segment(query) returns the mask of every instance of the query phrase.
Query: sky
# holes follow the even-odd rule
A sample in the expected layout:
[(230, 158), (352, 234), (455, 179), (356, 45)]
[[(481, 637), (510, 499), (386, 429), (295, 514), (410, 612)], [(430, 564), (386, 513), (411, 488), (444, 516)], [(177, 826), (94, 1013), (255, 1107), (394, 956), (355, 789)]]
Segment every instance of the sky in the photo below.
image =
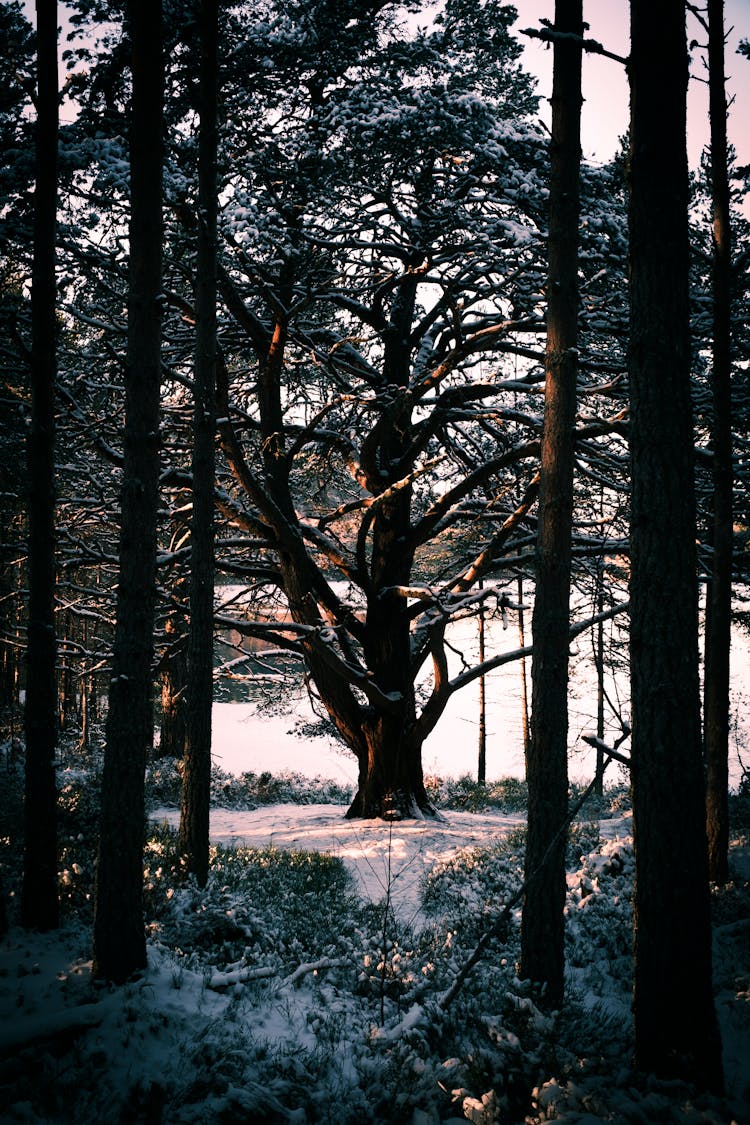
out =
[[(582, 146), (585, 159), (606, 163), (615, 153), (628, 126), (629, 100), (627, 77), (623, 65), (600, 55), (585, 54), (583, 70)], [(725, 0), (727, 97), (734, 100), (730, 110), (728, 128), (730, 142), (735, 145), (739, 165), (750, 165), (750, 60), (736, 54), (740, 38), (750, 39), (750, 0)], [(625, 0), (584, 0), (584, 18), (591, 27), (587, 34), (615, 54), (626, 57), (629, 47), (629, 3)], [(705, 52), (698, 46), (692, 51), (692, 75), (688, 96), (688, 152), (691, 168), (698, 165), (701, 151), (709, 141), (708, 88), (702, 80), (706, 78)], [(525, 37), (524, 63), (539, 80), (539, 92), (545, 99), (551, 94), (552, 72), (552, 50), (538, 40)], [(511, 0), (519, 15), (516, 28), (539, 28), (541, 19), (554, 20), (554, 0)], [(705, 34), (694, 16), (688, 14), (687, 33), (689, 41), (705, 42)], [(67, 23), (64, 4), (59, 4), (62, 27), (61, 50), (66, 46)], [(23, 0), (27, 18), (35, 23), (34, 0)], [(431, 8), (430, 0), (425, 0), (425, 9)], [(750, 214), (750, 202), (744, 208)]]
[[(582, 112), (582, 147), (586, 158), (603, 162), (611, 158), (618, 148), (618, 138), (627, 131), (629, 112), (629, 96), (625, 66), (599, 55), (588, 54), (584, 56), (582, 81), (584, 101)], [(750, 164), (750, 60), (736, 54), (739, 39), (750, 39), (750, 0), (725, 0), (725, 28), (728, 34), (726, 54), (727, 97), (735, 99), (730, 111), (728, 123), (729, 140), (736, 148), (739, 165)], [(600, 42), (607, 50), (625, 58), (629, 50), (629, 5), (626, 0), (583, 0), (584, 20), (591, 26), (586, 36)], [(698, 165), (701, 151), (709, 141), (708, 87), (697, 78), (706, 78), (705, 52), (697, 46), (692, 52), (691, 80), (688, 95), (688, 152), (691, 168)], [(544, 97), (550, 97), (552, 81), (552, 51), (540, 41), (529, 38), (524, 51), (524, 63), (539, 80), (538, 92)], [(519, 15), (516, 28), (539, 28), (541, 19), (554, 20), (554, 0), (511, 0)], [(705, 42), (705, 33), (694, 16), (688, 14), (687, 31), (688, 41)]]

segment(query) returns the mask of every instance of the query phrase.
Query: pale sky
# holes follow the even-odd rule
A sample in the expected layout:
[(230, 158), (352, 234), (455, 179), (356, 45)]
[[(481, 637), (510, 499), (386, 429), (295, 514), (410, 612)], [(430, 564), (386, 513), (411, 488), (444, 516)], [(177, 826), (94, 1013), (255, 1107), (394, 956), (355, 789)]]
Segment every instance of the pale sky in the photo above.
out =
[[(629, 99), (627, 77), (623, 65), (599, 55), (586, 54), (583, 65), (582, 148), (587, 159), (607, 161), (617, 150), (619, 137), (628, 129)], [(726, 51), (727, 97), (736, 97), (728, 119), (729, 140), (736, 148), (739, 165), (750, 164), (750, 60), (736, 54), (739, 39), (750, 39), (750, 0), (725, 0), (725, 29), (729, 34)], [(583, 0), (584, 19), (590, 26), (587, 37), (597, 40), (609, 51), (624, 57), (629, 52), (629, 3), (625, 0)], [(688, 150), (691, 167), (697, 166), (703, 146), (709, 141), (708, 90), (704, 83), (692, 80), (688, 96)], [(538, 93), (549, 98), (552, 81), (552, 50), (539, 41), (527, 37), (525, 64), (539, 79)], [(539, 27), (540, 18), (554, 20), (554, 0), (510, 0), (520, 13), (516, 28)], [(703, 61), (705, 52), (696, 47), (692, 53), (692, 74), (702, 78), (708, 77)], [(705, 42), (705, 33), (692, 15), (688, 14), (687, 33), (689, 41)]]

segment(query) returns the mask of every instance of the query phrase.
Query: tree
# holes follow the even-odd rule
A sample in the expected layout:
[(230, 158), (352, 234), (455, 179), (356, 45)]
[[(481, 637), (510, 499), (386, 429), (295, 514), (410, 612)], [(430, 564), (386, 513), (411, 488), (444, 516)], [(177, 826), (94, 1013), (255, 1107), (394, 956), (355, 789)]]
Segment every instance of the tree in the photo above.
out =
[(94, 933), (94, 975), (119, 983), (147, 964), (142, 903), (144, 824), (144, 774), (147, 751), (153, 741), (153, 643), (159, 459), (159, 412), (161, 377), (160, 345), (162, 244), (162, 120), (163, 82), (160, 7), (143, 0), (131, 0), (128, 11), (132, 58), (132, 110), (129, 135), (131, 188), (129, 301), (125, 390), (126, 394), (117, 612), (109, 698), (103, 778), (100, 841), (96, 883)]
[[(533, 566), (541, 387), (547, 164), (547, 139), (532, 119), (536, 104), (509, 33), (510, 9), (494, 0), (482, 5), (452, 0), (427, 32), (401, 26), (402, 6), (394, 3), (270, 5), (270, 18), (247, 5), (227, 10), (221, 28), (225, 78), (219, 171), (220, 222), (218, 412), (221, 441), (215, 490), (217, 571), (243, 583), (245, 608), (219, 614), (218, 624), (261, 641), (260, 659), (277, 659), (280, 650), (304, 661), (314, 699), (360, 762), (362, 784), (351, 815), (432, 815), (421, 773), (421, 747), (453, 694), (487, 668), (452, 668), (450, 629), (460, 617), (499, 610), (518, 573)], [(121, 76), (122, 50), (111, 41), (86, 86), (76, 129), (92, 163), (70, 195), (76, 234), (65, 241), (66, 264), (79, 283), (70, 304), (85, 342), (75, 387), (68, 388), (71, 420), (99, 468), (90, 481), (92, 510), (109, 509), (121, 411), (117, 382), (124, 330), (118, 308), (125, 285), (122, 119), (127, 83)], [(191, 35), (179, 18), (166, 31), (174, 98), (170, 98), (163, 340), (163, 497), (171, 511), (160, 532), (160, 622), (176, 607), (174, 579), (190, 548), (171, 534), (191, 480), (187, 428), (193, 384), (195, 298), (195, 141)], [(610, 272), (621, 268), (624, 240), (618, 208), (619, 171), (590, 170), (583, 179), (596, 219), (581, 229), (586, 314), (579, 371), (588, 413), (575, 433), (582, 475), (624, 486), (622, 402), (618, 286)], [(92, 522), (75, 542), (78, 556), (112, 567), (113, 551)], [(602, 538), (581, 525), (574, 538), (573, 556), (585, 558), (601, 550)]]
[(24, 926), (48, 930), (58, 925), (55, 752), (56, 738), (55, 541), (55, 422), (54, 392), (56, 373), (56, 250), (58, 102), (57, 61), (57, 6), (54, 0), (39, 0), (37, 7), (37, 101), (36, 174), (31, 305), (32, 325), (31, 368), (31, 425), (28, 441), (29, 606), (28, 610), (25, 721), (26, 745), (25, 805), (25, 844), (21, 912)]
[(196, 313), (195, 398), (193, 433), (190, 610), (190, 634), (187, 691), (187, 718), (180, 830), (180, 846), (200, 886), (207, 882), (208, 866), (212, 703), (213, 699), (214, 507), (216, 412), (216, 368), (217, 186), (218, 6), (216, 0), (202, 0), (199, 17), (200, 54), (198, 212), (195, 309)]
[(564, 928), (566, 832), (560, 830), (567, 817), (568, 662), (570, 619), (570, 590), (578, 330), (578, 252), (582, 25), (582, 0), (556, 0), (554, 38), (547, 303), (547, 337), (545, 363), (545, 402), (542, 438), (537, 540), (536, 586), (532, 625), (533, 639), (531, 736), (527, 758), (528, 822), (525, 870), (527, 885), (522, 914), (522, 975), (545, 985), (545, 1001), (556, 1008), (562, 1001), (564, 989)]
[(629, 373), (631, 402), (631, 601), (632, 783), (636, 858), (634, 1004), (636, 1065), (660, 1075), (679, 1076), (717, 1088), (721, 1085), (721, 1052), (711, 986), (711, 942), (701, 745), (698, 667), (698, 624), (688, 290), (688, 185), (685, 102), (688, 76), (684, 2), (631, 0), (630, 274), (631, 316)]
[[(233, 251), (220, 278), (221, 295), (235, 323), (227, 333), (227, 363), (219, 378), (222, 449), (238, 486), (234, 502), (220, 496), (225, 512), (255, 540), (258, 580), (282, 589), (292, 620), (287, 629), (250, 621), (243, 628), (303, 654), (321, 704), (360, 764), (360, 780), (350, 816), (432, 815), (422, 776), (421, 747), (454, 690), (447, 673), (444, 634), (450, 617), (497, 596), (495, 589), (465, 597), (493, 561), (492, 547), (476, 552), (466, 537), (463, 559), (443, 574), (427, 560), (440, 532), (450, 536), (493, 500), (498, 470), (537, 455), (535, 425), (515, 453), (510, 432), (502, 437), (502, 452), (481, 466), (477, 448), (491, 442), (495, 387), (466, 378), (482, 351), (494, 352), (512, 326), (542, 329), (534, 310), (511, 315), (500, 279), (521, 261), (535, 262), (539, 212), (533, 191), (543, 147), (534, 128), (508, 124), (528, 102), (528, 87), (513, 65), (517, 50), (507, 37), (508, 10), (491, 5), (498, 29), (488, 50), (484, 22), (468, 4), (450, 3), (440, 29), (407, 42), (394, 33), (382, 4), (377, 37), (366, 5), (352, 5), (348, 23), (335, 5), (311, 5), (291, 38), (284, 23), (260, 48), (256, 33), (246, 35), (248, 57), (236, 56), (250, 84), (263, 79), (269, 103), (284, 89), (285, 115), (254, 113), (244, 132), (252, 156), (232, 179), (232, 201), (225, 210), (226, 238)], [(489, 537), (497, 551), (524, 518), (537, 494), (533, 473), (522, 472), (518, 493), (507, 491), (490, 519), (508, 525)], [(254, 350), (258, 374), (251, 394), (233, 372), (244, 368), (238, 330)], [(433, 664), (432, 691), (424, 707), (417, 698), (414, 681), (427, 660)], [(430, 502), (439, 459), (445, 460), (442, 495)], [(517, 187), (505, 194), (504, 170), (518, 169)], [(253, 244), (232, 216), (252, 217)], [(483, 50), (478, 74), (465, 60)], [(243, 104), (231, 115), (237, 125), (246, 111)]]
[(732, 457), (731, 321), (731, 239), (724, 62), (725, 37), (724, 33), (723, 0), (708, 0), (711, 180), (713, 209), (712, 307), (713, 311), (711, 388), (713, 396), (712, 444), (713, 448), (713, 563), (707, 590), (704, 685), (704, 739), (706, 764), (709, 877), (723, 884), (728, 876), (729, 817), (728, 802), (729, 694), (733, 535), (732, 495), (734, 480)]

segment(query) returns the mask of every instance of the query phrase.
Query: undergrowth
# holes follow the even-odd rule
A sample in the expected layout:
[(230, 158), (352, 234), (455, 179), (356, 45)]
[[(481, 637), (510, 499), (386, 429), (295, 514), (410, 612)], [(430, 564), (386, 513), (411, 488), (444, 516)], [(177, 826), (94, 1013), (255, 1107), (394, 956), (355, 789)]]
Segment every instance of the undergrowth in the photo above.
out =
[[(500, 934), (493, 929), (498, 914), (523, 881), (525, 831), (519, 828), (497, 843), (468, 847), (436, 862), (421, 886), (422, 924), (408, 925), (389, 912), (388, 902), (367, 903), (357, 896), (342, 858), (307, 850), (211, 847), (208, 885), (200, 890), (182, 867), (174, 829), (150, 823), (144, 859), (144, 898), (151, 980), (162, 979), (153, 999), (135, 983), (124, 989), (116, 1059), (102, 1049), (94, 1034), (52, 1049), (28, 1047), (0, 1066), (0, 1101), (11, 1108), (7, 1120), (185, 1123), (264, 1121), (341, 1125), (432, 1125), (452, 1117), (486, 1123), (596, 1120), (646, 1121), (659, 1096), (659, 1121), (711, 1121), (691, 1114), (687, 1093), (667, 1094), (645, 1086), (625, 1066), (631, 1050), (630, 1015), (633, 852), (629, 841), (601, 841), (597, 810), (585, 810), (569, 834), (566, 927), (567, 999), (562, 1013), (548, 1014), (536, 989), (518, 979), (520, 920), (516, 909)], [(100, 757), (66, 754), (59, 768), (60, 866), (64, 921), (89, 933), (91, 921)], [(282, 801), (348, 801), (342, 789), (291, 775), (246, 774), (235, 780), (216, 770), (212, 780), (213, 800), (237, 808)], [(0, 860), (12, 907), (19, 891), (22, 826), (21, 759), (5, 755), (0, 796)], [(524, 810), (526, 785), (512, 779), (479, 786), (469, 778), (427, 783), (431, 798), (443, 808)], [(719, 946), (734, 950), (748, 909), (748, 888), (734, 883), (713, 896)], [(150, 1044), (172, 1043), (173, 1067), (127, 1072), (125, 1100), (115, 1104), (107, 1080), (113, 1066), (148, 1055)], [(155, 761), (148, 769), (149, 807), (178, 803), (180, 774), (174, 763)], [(488, 930), (494, 935), (455, 1001), (445, 1010), (439, 1002)], [(80, 969), (75, 983), (66, 977), (60, 988), (79, 988), (84, 1001), (100, 998)], [(630, 1117), (618, 1116), (621, 1080), (626, 1082)], [(623, 804), (623, 791), (612, 791), (602, 803), (613, 812)], [(179, 1014), (196, 998), (189, 1024)], [(163, 1004), (165, 978), (174, 1003)], [(0, 980), (0, 991), (17, 985)]]

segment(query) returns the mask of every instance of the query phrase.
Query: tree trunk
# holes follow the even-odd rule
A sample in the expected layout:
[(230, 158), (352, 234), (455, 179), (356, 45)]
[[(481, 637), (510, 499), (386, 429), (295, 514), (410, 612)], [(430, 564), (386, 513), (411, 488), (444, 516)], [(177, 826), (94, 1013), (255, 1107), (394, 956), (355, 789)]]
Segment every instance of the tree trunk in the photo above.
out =
[(25, 843), (21, 906), (22, 924), (29, 928), (47, 930), (58, 926), (55, 753), (56, 739), (56, 648), (54, 606), (55, 578), (54, 481), (54, 391), (56, 372), (56, 229), (58, 112), (57, 47), (57, 6), (54, 0), (37, 0), (37, 52), (38, 100), (32, 289), (31, 426), (28, 439), (29, 509), (29, 593), (25, 721), (26, 749), (25, 797)]
[(732, 579), (733, 523), (732, 495), (733, 487), (731, 397), (731, 327), (730, 308), (731, 248), (730, 205), (727, 154), (723, 0), (708, 0), (712, 193), (713, 201), (713, 334), (712, 357), (713, 425), (713, 565), (707, 592), (704, 691), (704, 740), (707, 775), (707, 829), (710, 878), (722, 884), (727, 881), (729, 835), (728, 790), (729, 696)]
[(125, 422), (118, 595), (102, 789), (101, 829), (95, 898), (94, 943), (94, 975), (119, 983), (147, 964), (143, 918), (144, 778), (147, 754), (153, 740), (153, 647), (157, 513), (158, 509), (162, 223), (162, 90), (161, 7), (144, 0), (132, 0), (128, 7), (132, 54), (133, 93), (130, 128), (131, 170), (130, 264), (127, 351), (125, 377)]
[[(554, 1008), (562, 1003), (564, 988), (565, 833), (559, 831), (567, 816), (567, 713), (571, 536), (573, 501), (574, 432), (576, 401), (578, 296), (577, 280), (581, 89), (581, 43), (573, 39), (555, 40), (552, 115), (549, 255), (545, 399), (536, 559), (536, 589), (532, 625), (533, 640), (531, 734), (527, 759), (528, 819), (525, 876), (529, 880), (522, 911), (521, 974), (544, 986), (544, 1002)], [(582, 0), (556, 0), (555, 30), (583, 38)]]
[(396, 819), (436, 815), (425, 790), (421, 760), (422, 739), (415, 730), (415, 705), (412, 677), (408, 613), (405, 599), (383, 587), (407, 582), (411, 563), (404, 547), (409, 516), (410, 490), (405, 489), (381, 505), (374, 520), (371, 571), (373, 594), (368, 602), (366, 639), (364, 645), (366, 666), (381, 690), (393, 698), (392, 706), (371, 707), (363, 714), (359, 741), (351, 744), (359, 760), (358, 791), (347, 813), (348, 817), (378, 817)]
[[(187, 658), (185, 650), (185, 638), (176, 635), (177, 628), (183, 626), (182, 614), (178, 611), (166, 621), (165, 629), (169, 650), (165, 658), (161, 675), (161, 715), (159, 749), (159, 756), (182, 759), (185, 752), (186, 728), (185, 711), (185, 696), (187, 676)], [(176, 618), (180, 618), (180, 626), (176, 624)]]
[[(519, 662), (519, 668), (521, 683), (521, 713), (522, 737), (525, 763), (527, 763), (530, 738), (526, 657), (522, 656)], [(520, 649), (525, 649), (525, 615), (523, 607), (523, 577), (519, 576), (517, 580), (517, 587), (519, 608), (518, 613), (518, 631), (519, 645)]]
[(664, 1077), (676, 1076), (718, 1089), (722, 1083), (720, 1041), (712, 997), (710, 912), (702, 767), (698, 665), (698, 625), (688, 291), (688, 181), (685, 104), (688, 75), (684, 3), (674, 0), (631, 0), (630, 276), (631, 280), (630, 362), (632, 511), (631, 548), (632, 781), (636, 856), (634, 1002), (636, 1066)]
[(201, 0), (199, 20), (201, 60), (200, 93), (198, 232), (196, 300), (195, 408), (193, 421), (190, 632), (187, 695), (187, 720), (180, 823), (180, 848), (200, 887), (205, 885), (208, 877), (211, 752), (211, 727), (213, 692), (214, 515), (216, 359), (217, 187), (218, 6), (216, 0)]
[[(478, 757), (477, 780), (480, 785), (484, 785), (486, 781), (486, 678), (483, 674), (479, 679), (479, 716)], [(481, 665), (485, 659), (485, 616), (484, 605), (482, 604), (479, 611), (478, 622), (478, 660)], [(478, 586), (481, 590), (483, 584), (480, 580)]]

